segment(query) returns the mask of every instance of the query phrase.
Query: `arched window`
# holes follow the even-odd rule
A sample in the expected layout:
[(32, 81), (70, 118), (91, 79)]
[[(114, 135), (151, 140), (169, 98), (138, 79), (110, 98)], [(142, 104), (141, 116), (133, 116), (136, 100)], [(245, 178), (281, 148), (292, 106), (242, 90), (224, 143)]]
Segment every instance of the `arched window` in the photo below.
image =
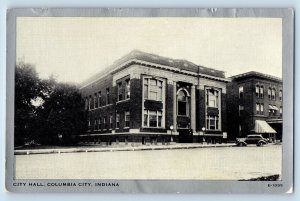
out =
[(189, 116), (189, 99), (188, 94), (185, 90), (181, 89), (177, 94), (177, 111), (178, 115), (187, 116)]
[(272, 100), (276, 100), (276, 89), (274, 88), (273, 87), (271, 92)]

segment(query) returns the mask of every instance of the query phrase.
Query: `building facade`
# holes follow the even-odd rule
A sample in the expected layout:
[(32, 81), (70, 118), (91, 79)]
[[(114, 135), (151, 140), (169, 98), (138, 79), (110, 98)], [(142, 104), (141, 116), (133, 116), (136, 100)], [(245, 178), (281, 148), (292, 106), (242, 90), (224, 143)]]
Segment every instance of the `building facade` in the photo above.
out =
[(282, 80), (276, 77), (252, 71), (247, 73), (242, 74), (231, 77), (232, 81), (227, 84), (227, 113), (230, 118), (228, 118), (228, 131), (232, 140), (236, 138), (243, 137), (255, 133), (259, 133), (268, 138), (275, 140), (282, 140), (282, 122), (283, 90)]
[(92, 77), (83, 83), (80, 88), (81, 93), (86, 103), (86, 108), (88, 111), (88, 130), (80, 136), (83, 140), (99, 142), (140, 142), (145, 143), (168, 142), (172, 141), (181, 142), (197, 142), (201, 141), (220, 142), (227, 138), (226, 102), (227, 84), (229, 80), (225, 78), (223, 71), (217, 70), (196, 65), (188, 61), (167, 58), (135, 50), (117, 61), (103, 72)]

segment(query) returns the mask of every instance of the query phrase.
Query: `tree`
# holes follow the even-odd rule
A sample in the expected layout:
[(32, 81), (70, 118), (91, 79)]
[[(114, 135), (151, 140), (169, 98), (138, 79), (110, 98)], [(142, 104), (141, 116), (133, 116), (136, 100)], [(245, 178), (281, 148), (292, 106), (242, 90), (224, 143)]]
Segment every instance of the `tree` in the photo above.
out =
[(50, 95), (46, 98), (42, 108), (39, 111), (39, 116), (42, 116), (41, 120), (46, 122), (43, 125), (44, 130), (42, 133), (43, 136), (40, 136), (41, 141), (45, 143), (55, 144), (62, 143), (66, 145), (74, 143), (74, 138), (80, 134), (85, 130), (86, 124), (86, 119), (87, 115), (84, 106), (84, 102), (81, 97), (79, 91), (75, 85), (68, 84), (64, 83), (56, 83), (52, 89)]
[(84, 102), (82, 99), (78, 89), (75, 84), (58, 83), (52, 75), (49, 79), (42, 80), (39, 78), (34, 66), (21, 62), (16, 65), (15, 82), (15, 146), (24, 145), (25, 142), (34, 140), (35, 142), (46, 145), (56, 145), (63, 142), (63, 144), (69, 144), (74, 143), (74, 136), (78, 136), (85, 128), (87, 115), (84, 106)]
[(36, 110), (39, 106), (35, 104), (35, 101), (42, 100), (44, 96), (44, 92), (45, 86), (39, 78), (34, 66), (30, 64), (27, 64), (23, 62), (19, 62), (16, 66), (15, 71), (15, 129), (15, 145), (20, 145), (24, 143), (28, 139), (33, 137), (33, 125), (37, 115)]

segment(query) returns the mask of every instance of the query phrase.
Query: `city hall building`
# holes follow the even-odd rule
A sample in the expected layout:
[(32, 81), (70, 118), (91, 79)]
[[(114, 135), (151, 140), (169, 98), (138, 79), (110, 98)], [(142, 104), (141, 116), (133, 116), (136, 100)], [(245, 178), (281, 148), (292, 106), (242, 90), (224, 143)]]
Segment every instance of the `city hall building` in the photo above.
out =
[(282, 79), (262, 73), (252, 71), (231, 77), (231, 82), (227, 84), (227, 113), (230, 118), (228, 120), (228, 131), (230, 134), (229, 138), (232, 140), (241, 137), (245, 137), (250, 134), (262, 134), (263, 136), (272, 140), (282, 140), (282, 125), (283, 121), (282, 117), (283, 103), (283, 86)]
[(95, 75), (86, 81), (81, 85), (80, 90), (88, 111), (88, 128), (86, 132), (80, 136), (83, 141), (106, 142), (140, 142), (145, 143), (168, 142), (172, 141), (181, 142), (199, 142), (206, 141), (214, 143), (219, 142), (227, 138), (226, 105), (226, 85), (229, 80), (225, 78), (224, 72), (218, 70), (200, 66), (188, 61), (168, 58), (135, 50), (115, 62), (105, 70)]

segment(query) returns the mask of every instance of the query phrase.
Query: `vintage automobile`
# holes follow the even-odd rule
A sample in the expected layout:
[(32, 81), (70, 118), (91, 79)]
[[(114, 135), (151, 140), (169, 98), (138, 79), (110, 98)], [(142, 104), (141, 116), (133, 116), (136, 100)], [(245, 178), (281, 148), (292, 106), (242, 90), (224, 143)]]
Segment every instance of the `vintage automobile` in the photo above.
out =
[(236, 143), (237, 146), (247, 146), (249, 144), (255, 144), (257, 146), (262, 146), (268, 144), (268, 139), (263, 138), (263, 136), (261, 135), (248, 135), (247, 137), (242, 139), (243, 138), (237, 138)]

